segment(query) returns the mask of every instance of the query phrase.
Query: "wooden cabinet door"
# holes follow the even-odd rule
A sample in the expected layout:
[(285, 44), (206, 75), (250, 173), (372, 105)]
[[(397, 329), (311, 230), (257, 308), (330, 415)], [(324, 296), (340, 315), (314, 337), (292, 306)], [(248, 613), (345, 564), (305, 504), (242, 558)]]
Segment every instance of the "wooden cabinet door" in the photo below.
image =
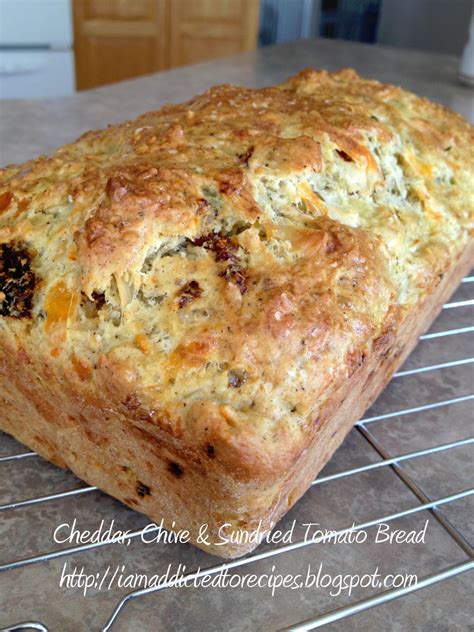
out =
[(185, 65), (255, 49), (258, 35), (259, 0), (170, 0), (170, 66), (176, 66)]
[(73, 0), (76, 72), (76, 85), (79, 90), (126, 79), (140, 75), (157, 71), (169, 67), (167, 56), (169, 46), (168, 39), (169, 31), (168, 0)]

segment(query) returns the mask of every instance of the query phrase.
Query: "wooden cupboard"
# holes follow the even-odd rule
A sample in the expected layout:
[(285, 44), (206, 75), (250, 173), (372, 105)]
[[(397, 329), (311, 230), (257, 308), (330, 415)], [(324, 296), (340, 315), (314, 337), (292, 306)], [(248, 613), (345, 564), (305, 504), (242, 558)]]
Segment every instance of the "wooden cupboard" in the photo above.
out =
[(170, 0), (170, 67), (178, 66), (234, 54), (255, 48), (258, 34), (258, 15), (259, 3), (254, 0)]
[(259, 10), (259, 0), (72, 0), (73, 9), (75, 44), (76, 83), (79, 90), (117, 81), (181, 65), (194, 63), (254, 49), (257, 43)]

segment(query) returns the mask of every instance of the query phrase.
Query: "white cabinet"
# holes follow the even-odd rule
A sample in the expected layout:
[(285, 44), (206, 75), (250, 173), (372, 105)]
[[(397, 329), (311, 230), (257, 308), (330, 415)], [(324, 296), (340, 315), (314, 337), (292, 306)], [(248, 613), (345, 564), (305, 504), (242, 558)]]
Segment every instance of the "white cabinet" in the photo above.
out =
[(69, 0), (0, 0), (0, 98), (41, 98), (71, 95), (75, 90), (73, 44), (71, 9)]

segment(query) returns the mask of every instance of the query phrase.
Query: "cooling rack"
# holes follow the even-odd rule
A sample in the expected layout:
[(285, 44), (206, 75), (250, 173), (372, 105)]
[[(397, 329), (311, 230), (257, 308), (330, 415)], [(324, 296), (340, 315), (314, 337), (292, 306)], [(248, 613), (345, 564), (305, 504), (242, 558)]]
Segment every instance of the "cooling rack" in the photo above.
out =
[[(474, 397), (472, 365), (474, 358), (469, 356), (474, 329), (472, 318), (469, 314), (467, 319), (448, 318), (436, 320), (443, 326), (436, 326), (420, 338), (420, 345), (428, 345), (436, 341), (445, 341), (448, 345), (439, 360), (417, 366), (409, 361), (393, 376), (393, 380), (412, 380), (421, 374), (431, 374), (452, 369), (468, 371), (467, 383), (471, 385), (471, 392), (414, 406), (398, 406), (388, 412), (365, 417), (356, 424), (354, 432), (375, 451), (377, 458), (361, 465), (322, 475), (313, 482), (313, 487), (324, 486), (333, 481), (355, 477), (361, 474), (389, 469), (412, 494), (413, 500), (411, 506), (366, 520), (354, 522), (349, 515), (346, 520), (348, 526), (335, 530), (340, 535), (355, 529), (369, 530), (383, 523), (393, 524), (402, 519), (426, 512), (456, 544), (462, 552), (462, 559), (418, 578), (417, 584), (381, 591), (333, 609), (327, 609), (301, 621), (295, 621), (290, 625), (270, 629), (301, 631), (312, 630), (340, 621), (429, 587), (474, 569), (473, 550), (463, 529), (454, 523), (444, 509), (473, 495), (474, 488), (460, 489), (451, 494), (433, 496), (405, 466), (425, 457), (439, 454), (444, 455), (474, 444), (474, 436), (447, 442), (437, 442), (436, 427), (428, 442), (436, 444), (392, 456), (385, 440), (381, 439), (371, 429), (379, 423), (389, 424), (397, 419), (428, 414), (439, 409), (449, 410), (458, 405), (470, 406)], [(215, 575), (225, 569), (241, 569), (262, 561), (275, 559), (317, 545), (322, 539), (307, 540), (301, 539), (286, 545), (260, 549), (244, 558), (228, 562), (211, 563), (205, 568), (185, 573), (188, 581), (208, 575)], [(69, 559), (92, 550), (115, 545), (108, 541), (61, 548), (15, 559), (0, 565), (0, 573), (7, 575), (15, 570), (35, 564), (46, 564), (59, 558)], [(110, 613), (103, 612), (102, 631), (113, 631), (130, 603), (153, 595), (157, 600), (164, 591), (177, 590), (175, 579), (158, 586), (129, 591), (116, 603), (110, 603)], [(0, 513), (17, 511), (24, 508), (43, 506), (72, 497), (83, 497), (97, 491), (97, 487), (85, 486), (8, 502), (0, 504)], [(467, 276), (462, 283), (461, 299), (445, 303), (443, 311), (455, 314), (458, 309), (473, 308), (474, 276)], [(24, 451), (0, 456), (0, 469), (6, 463), (31, 461), (39, 457), (33, 452)], [(39, 621), (12, 623), (2, 631), (28, 630), (53, 631)], [(462, 349), (468, 353), (463, 357), (449, 360), (449, 342), (461, 336), (468, 342)], [(144, 529), (137, 529), (128, 534), (131, 540), (139, 540)]]

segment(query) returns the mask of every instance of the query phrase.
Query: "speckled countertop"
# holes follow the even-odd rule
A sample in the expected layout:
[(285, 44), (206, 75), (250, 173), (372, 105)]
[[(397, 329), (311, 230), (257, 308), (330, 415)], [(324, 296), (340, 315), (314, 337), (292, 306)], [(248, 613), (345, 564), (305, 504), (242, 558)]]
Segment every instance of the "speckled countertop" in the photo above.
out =
[[(392, 528), (420, 531), (429, 520), (424, 544), (375, 543), (374, 528), (368, 529), (365, 544), (316, 544), (264, 559), (257, 559), (233, 571), (241, 576), (247, 573), (295, 575), (307, 572), (308, 565), (333, 577), (368, 573), (429, 575), (469, 560), (469, 544), (474, 538), (472, 526), (473, 495), (441, 502), (435, 515), (421, 505), (472, 489), (472, 409), (474, 386), (472, 365), (464, 361), (474, 356), (473, 315), (474, 282), (469, 277), (457, 290), (449, 308), (443, 310), (429, 332), (432, 336), (422, 341), (403, 368), (410, 373), (394, 379), (366, 416), (378, 418), (367, 423), (365, 432), (355, 428), (320, 476), (329, 478), (313, 486), (281, 523), (283, 531), (295, 523), (317, 522), (332, 531), (402, 512), (406, 514), (391, 522)], [(103, 575), (109, 567), (110, 573), (164, 575), (170, 565), (174, 573), (182, 563), (188, 572), (217, 565), (221, 561), (187, 545), (142, 544), (137, 538), (128, 546), (114, 544), (39, 561), (35, 558), (72, 545), (54, 543), (53, 529), (76, 518), (78, 528), (93, 530), (114, 518), (116, 529), (143, 529), (148, 520), (95, 490), (13, 507), (14, 502), (85, 488), (78, 479), (33, 455), (12, 459), (28, 450), (6, 435), (0, 435), (0, 627), (24, 621), (41, 621), (51, 632), (98, 632), (105, 624), (119, 600), (130, 591), (130, 587), (92, 588), (85, 597), (81, 588), (59, 587), (63, 569)], [(233, 82), (251, 86), (272, 84), (307, 66), (335, 69), (350, 65), (364, 75), (397, 84), (451, 107), (472, 120), (474, 116), (474, 93), (456, 82), (457, 60), (449, 57), (354, 44), (319, 40), (274, 47), (227, 59), (166, 72), (56, 100), (0, 102), (0, 164), (20, 162), (68, 142), (87, 130), (126, 119), (169, 102), (184, 100), (218, 82)], [(170, 588), (129, 602), (116, 620), (112, 631), (276, 631), (382, 592), (384, 588), (356, 588), (352, 594), (331, 595), (325, 588), (278, 589), (274, 597), (268, 588)], [(466, 630), (472, 625), (472, 574), (465, 573), (327, 626), (330, 631), (422, 630), (431, 631)], [(397, 472), (388, 464), (376, 465), (386, 459), (439, 446), (443, 449), (403, 460)], [(338, 477), (334, 474), (361, 467), (351, 476)], [(279, 545), (261, 545), (257, 555)]]

